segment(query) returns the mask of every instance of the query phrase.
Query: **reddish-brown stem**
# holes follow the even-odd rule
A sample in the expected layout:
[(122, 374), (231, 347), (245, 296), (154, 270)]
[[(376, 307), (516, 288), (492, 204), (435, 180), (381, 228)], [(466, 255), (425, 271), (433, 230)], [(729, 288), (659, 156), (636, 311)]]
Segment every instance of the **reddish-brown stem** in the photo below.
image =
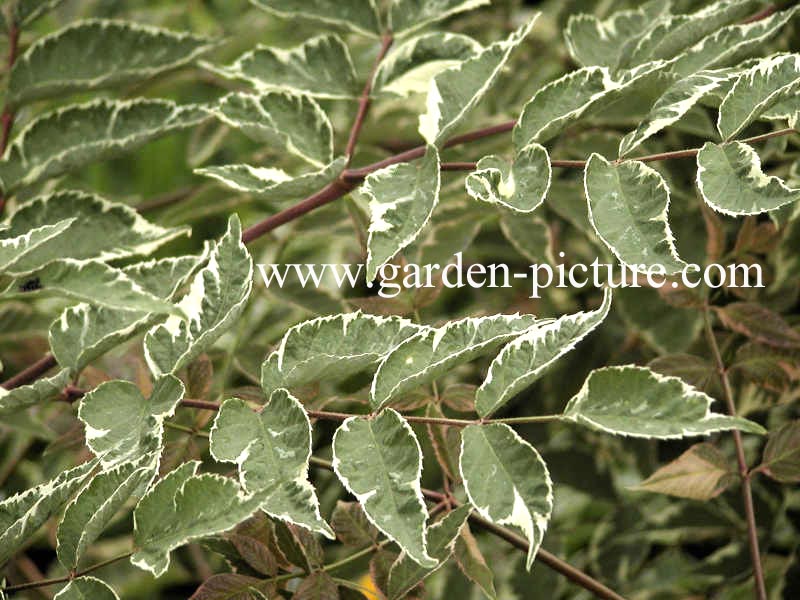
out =
[[(744, 446), (741, 433), (735, 428), (732, 432), (735, 448), (738, 467), (742, 482), (742, 494), (747, 526), (748, 541), (753, 569), (755, 589), (755, 597), (759, 600), (767, 600), (767, 596), (764, 576), (760, 553), (757, 526), (752, 496), (750, 472), (748, 466), (744, 450)], [(729, 378), (711, 323), (710, 307), (706, 305), (704, 311), (704, 323), (706, 338), (712, 352), (716, 368), (722, 382), (724, 399), (730, 416), (736, 416), (736, 408)]]
[(769, 17), (777, 11), (777, 5), (771, 4), (766, 7), (760, 11), (752, 15), (741, 22), (743, 24), (747, 24), (762, 20)]
[(440, 171), (471, 171), (477, 169), (477, 163), (473, 162), (445, 162), (440, 165)]
[(16, 592), (24, 590), (64, 583), (68, 582), (74, 579), (85, 575), (101, 568), (122, 560), (131, 556), (132, 552), (128, 552), (112, 558), (90, 566), (82, 570), (66, 576), (14, 585), (3, 588), (3, 592)]
[(345, 166), (349, 166), (353, 156), (360, 132), (365, 120), (371, 101), (371, 94), (374, 77), (378, 67), (388, 51), (393, 41), (392, 34), (388, 33), (383, 36), (380, 49), (373, 64), (359, 99), (357, 113), (350, 131), (346, 147), (345, 154), (347, 162)]
[[(2, 132), (0, 135), (0, 158), (4, 155), (8, 145), (13, 124), (14, 118), (14, 112), (11, 106), (7, 103), (3, 110), (0, 120), (2, 121)], [(20, 31), (16, 25), (12, 25), (8, 32), (8, 44), (7, 65), (9, 74), (17, 58)], [(2, 213), (6, 200), (4, 193), (0, 195), (0, 213)]]
[(25, 369), (0, 384), (5, 390), (10, 390), (27, 384), (39, 378), (52, 368), (57, 365), (57, 361), (53, 355), (48, 353), (40, 359)]
[(207, 401), (195, 399), (190, 399), (186, 398), (181, 400), (180, 403), (183, 406), (196, 408), (213, 411), (218, 411), (220, 407), (218, 403)]

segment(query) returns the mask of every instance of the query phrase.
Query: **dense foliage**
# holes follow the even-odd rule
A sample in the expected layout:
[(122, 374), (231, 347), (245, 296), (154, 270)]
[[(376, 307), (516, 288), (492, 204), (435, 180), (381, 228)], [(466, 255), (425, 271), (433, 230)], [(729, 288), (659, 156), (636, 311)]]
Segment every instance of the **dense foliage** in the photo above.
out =
[[(0, 143), (0, 358), (0, 597), (257, 599), (414, 598), (796, 598), (800, 593), (800, 386), (800, 6), (754, 0), (611, 2), (485, 0), (210, 0), (199, 2), (75, 0), (7, 0), (2, 9), (7, 63)], [(438, 270), (430, 287), (412, 287), (404, 277), (413, 266), (456, 261), (463, 269), (499, 263), (527, 276), (496, 287), (453, 287)], [(632, 285), (531, 285), (531, 263), (559, 272), (598, 261), (630, 267)], [(265, 285), (269, 264), (364, 264), (352, 286), (324, 276), (316, 285)], [(690, 266), (720, 265), (694, 286), (680, 276)], [(722, 275), (755, 272), (764, 285), (744, 288)], [(655, 267), (667, 278), (662, 288), (644, 274)], [(401, 285), (390, 298), (378, 293), (380, 282)]]

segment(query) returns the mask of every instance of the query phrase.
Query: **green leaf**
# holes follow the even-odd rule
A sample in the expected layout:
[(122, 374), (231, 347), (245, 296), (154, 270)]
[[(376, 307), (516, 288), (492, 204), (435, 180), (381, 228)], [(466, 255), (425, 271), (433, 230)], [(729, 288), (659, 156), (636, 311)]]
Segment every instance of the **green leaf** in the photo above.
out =
[(146, 333), (144, 343), (145, 359), (154, 376), (175, 372), (185, 366), (214, 343), (237, 319), (244, 307), (252, 287), (253, 263), (248, 251), (241, 241), (241, 226), (237, 215), (229, 217), (227, 231), (215, 245), (210, 255), (208, 265), (195, 275), (188, 293), (177, 305), (188, 318), (188, 321), (173, 315), (163, 324), (157, 325)]
[(532, 217), (526, 214), (504, 213), (500, 221), (500, 228), (507, 241), (526, 259), (532, 263), (548, 263), (555, 264), (555, 258), (552, 252), (552, 237), (550, 228), (545, 220), (538, 216)]
[(374, 366), (402, 341), (423, 329), (404, 318), (375, 316), (359, 312), (322, 317), (303, 322), (289, 329), (282, 339), (276, 351), (269, 355), (261, 366), (261, 386), (267, 396), (280, 387), (291, 389), (317, 381), (337, 382)]
[(468, 362), (488, 353), (537, 324), (537, 319), (531, 315), (502, 315), (468, 318), (452, 321), (439, 328), (426, 328), (398, 345), (382, 361), (374, 377), (370, 393), (370, 405), (376, 410), (420, 385), (433, 381), (458, 365)]
[(320, 168), (333, 161), (333, 132), (331, 124), (326, 114), (313, 99), (308, 96), (284, 92), (271, 92), (258, 95), (239, 93), (229, 94), (221, 99), (217, 106), (211, 109), (214, 116), (229, 125), (240, 130), (256, 141), (269, 143), (273, 148), (285, 150)]
[(179, 33), (131, 22), (104, 20), (86, 20), (73, 23), (58, 31), (40, 38), (15, 62), (10, 74), (7, 100), (15, 105), (51, 97), (61, 97), (78, 91), (93, 90), (139, 82), (162, 72), (185, 65), (213, 46), (210, 40), (183, 33)]
[(393, 49), (380, 64), (374, 78), (373, 92), (405, 97), (411, 94), (426, 92), (432, 79), (442, 71), (455, 66), (479, 53), (483, 48), (478, 42), (466, 35), (442, 32), (430, 32), (410, 39)]
[(239, 466), (241, 482), (245, 490), (262, 498), (261, 509), (273, 517), (299, 525), (333, 539), (334, 533), (320, 515), (319, 504), (314, 489), (308, 480), (308, 468), (312, 439), (310, 422), (301, 404), (283, 388), (272, 393), (259, 413), (254, 413), (243, 400), (231, 399), (224, 402), (215, 420), (210, 437), (210, 450), (216, 461), (235, 462)]
[(82, 576), (70, 580), (68, 584), (57, 593), (53, 600), (119, 600), (119, 598), (113, 589), (100, 580), (91, 576)]
[(304, 578), (292, 596), (293, 600), (339, 600), (338, 586), (332, 577), (326, 572), (317, 570), (313, 572), (308, 576)]
[(767, 18), (744, 24), (729, 25), (708, 36), (678, 56), (672, 67), (672, 71), (682, 77), (688, 76), (701, 70), (733, 66), (756, 51), (765, 42), (776, 35), (798, 11), (800, 7), (795, 7), (776, 13)]
[(375, 36), (382, 32), (377, 9), (374, 0), (304, 0), (300, 2), (293, 0), (250, 0), (254, 5), (267, 11), (285, 17), (301, 17), (312, 20), (343, 27), (364, 35)]
[(636, 130), (623, 137), (620, 143), (619, 152), (621, 157), (629, 154), (648, 138), (681, 119), (688, 111), (707, 95), (712, 92), (731, 79), (735, 74), (725, 69), (724, 71), (703, 71), (679, 80), (668, 89), (656, 102), (652, 107), (646, 118), (637, 126)]
[(569, 402), (563, 414), (564, 419), (598, 430), (625, 436), (648, 438), (669, 439), (710, 434), (717, 431), (736, 429), (751, 433), (762, 434), (766, 431), (758, 424), (745, 419), (710, 412), (711, 397), (697, 390), (676, 377), (662, 376), (644, 367), (628, 365), (597, 369), (592, 371), (579, 392)]
[(481, 516), (498, 525), (512, 525), (521, 529), (529, 543), (525, 568), (530, 569), (540, 545), (552, 512), (553, 498), (552, 483), (546, 465), (536, 450), (505, 424), (487, 424), (483, 425), (471, 425), (463, 429), (460, 468), (465, 490), (471, 504)]
[(410, 559), (407, 554), (402, 553), (393, 564), (389, 572), (387, 587), (389, 600), (398, 600), (403, 597), (427, 577), (441, 567), (453, 552), (453, 548), (458, 536), (468, 517), (471, 509), (468, 505), (462, 505), (451, 512), (428, 528), (428, 550), (431, 556), (438, 561), (438, 565), (432, 568), (425, 567)]
[(61, 473), (54, 479), (18, 494), (9, 497), (0, 502), (0, 565), (7, 562), (24, 542), (38, 530), (51, 516), (57, 512), (84, 483), (96, 465), (95, 461), (89, 461), (79, 466)]
[(730, 140), (752, 123), (763, 113), (782, 100), (792, 97), (800, 88), (800, 54), (780, 54), (762, 60), (739, 77), (723, 100), (719, 108), (717, 127), (723, 139)]
[(115, 157), (169, 133), (195, 126), (207, 118), (207, 111), (196, 105), (179, 106), (170, 101), (155, 99), (139, 99), (128, 101), (100, 100), (80, 105), (75, 105), (53, 111), (35, 119), (21, 131), (9, 148), (0, 164), (0, 180), (6, 193), (80, 168), (95, 161)]
[(719, 145), (707, 141), (697, 154), (697, 186), (705, 202), (715, 210), (724, 214), (736, 216), (757, 214), (769, 211), (800, 200), (800, 189), (790, 188), (780, 178), (764, 174), (759, 156), (751, 146), (740, 142), (735, 142)]
[(494, 584), (494, 576), (478, 546), (477, 542), (468, 525), (462, 528), (453, 548), (453, 556), (460, 570), (467, 578), (478, 586), (487, 598), (491, 600), (497, 600), (498, 596)]
[(552, 173), (549, 156), (546, 149), (537, 143), (532, 143), (520, 150), (510, 165), (500, 157), (493, 155), (484, 157), (477, 163), (476, 170), (467, 176), (465, 183), (468, 194), (477, 200), (492, 204), (497, 204), (518, 213), (531, 213), (543, 203), (550, 186)]
[(380, 267), (416, 239), (428, 221), (438, 201), (440, 186), (439, 156), (435, 146), (428, 146), (424, 157), (418, 164), (406, 163), (396, 164), (371, 173), (366, 179), (360, 190), (369, 201), (370, 222), (367, 249), (366, 277), (368, 282), (374, 281)]
[(782, 483), (795, 483), (800, 482), (800, 421), (795, 420), (785, 424), (778, 430), (770, 434), (764, 451), (761, 464), (757, 467), (757, 471), (763, 471), (772, 478)]
[(15, 236), (7, 229), (0, 229), (0, 271), (13, 270), (15, 265), (37, 251), (40, 247), (48, 245), (48, 243), (57, 238), (74, 223), (75, 218), (61, 220), (57, 223), (30, 228), (27, 232)]
[(348, 490), (358, 499), (371, 522), (405, 551), (412, 560), (425, 567), (431, 568), (437, 565), (437, 561), (428, 554), (425, 534), (426, 510), (420, 487), (420, 479), (422, 468), (422, 455), (418, 440), (408, 423), (394, 410), (386, 409), (373, 418), (349, 417), (337, 430), (333, 439), (333, 464), (336, 474)]
[[(147, 312), (113, 309), (82, 303), (65, 309), (51, 325), (49, 331), (49, 341), (51, 350), (60, 365), (76, 373), (98, 357), (154, 324), (162, 316)], [(142, 289), (168, 301), (186, 282), (203, 261), (205, 255), (168, 258), (140, 263), (122, 269), (125, 275)]]
[(331, 526), (339, 540), (345, 545), (358, 548), (374, 545), (378, 537), (378, 531), (370, 522), (359, 503), (355, 502), (347, 502), (338, 500), (331, 517)]
[(610, 162), (600, 155), (595, 153), (590, 156), (585, 169), (584, 184), (589, 210), (589, 218), (596, 233), (621, 262), (638, 271), (643, 271), (660, 264), (668, 275), (681, 271), (687, 264), (678, 256), (667, 218), (670, 196), (666, 183), (657, 171), (638, 161), (626, 161), (616, 164)]
[(395, 35), (406, 35), (418, 29), (438, 21), (446, 19), (456, 14), (467, 11), (489, 4), (491, 0), (393, 0), (389, 15), (389, 28)]
[[(3, 24), (6, 32), (13, 23), (18, 28), (28, 25), (41, 16), (57, 7), (64, 0), (13, 0), (5, 5), (3, 12), (5, 18)], [(7, 11), (6, 6), (11, 9)]]
[(610, 309), (612, 295), (610, 289), (605, 288), (603, 304), (596, 311), (582, 312), (563, 316), (555, 320), (549, 319), (543, 320), (505, 346), (490, 365), (486, 378), (477, 391), (475, 398), (476, 409), (479, 415), (485, 418), (500, 408), (521, 391), (528, 387), (538, 379), (561, 357), (570, 351), (605, 319)]
[[(140, 255), (149, 255), (162, 245), (175, 238), (190, 233), (188, 228), (164, 228), (149, 222), (127, 205), (111, 202), (98, 196), (78, 191), (61, 191), (27, 201), (4, 222), (7, 228), (0, 230), (0, 242), (46, 226), (61, 226), (66, 220), (71, 222), (60, 235), (51, 237), (24, 252), (7, 268), (16, 273), (30, 272), (58, 259), (67, 258), (80, 260), (93, 259), (108, 261)], [(104, 235), (97, 235), (100, 230)]]
[(231, 65), (223, 66), (204, 63), (204, 67), (226, 78), (243, 80), (260, 92), (277, 91), (300, 93), (322, 98), (353, 98), (360, 92), (353, 63), (346, 45), (338, 36), (330, 34), (311, 38), (301, 45), (287, 50), (258, 45), (240, 57)]
[(0, 387), (0, 416), (7, 418), (11, 415), (30, 407), (58, 397), (71, 378), (68, 369), (63, 369), (53, 376), (41, 378), (30, 384), (21, 386), (8, 390)]
[(133, 564), (158, 576), (162, 575), (168, 568), (172, 550), (193, 540), (231, 529), (255, 511), (260, 503), (260, 498), (246, 495), (234, 480), (214, 474), (195, 475), (200, 462), (192, 461), (183, 464), (159, 480), (138, 503), (134, 512), (134, 543), (136, 550), (130, 560)]
[(419, 132), (429, 145), (440, 146), (452, 132), (466, 117), (493, 85), (512, 52), (524, 39), (530, 31), (538, 16), (538, 12), (524, 25), (516, 30), (505, 40), (492, 44), (475, 56), (438, 74), (430, 84), (426, 102), (427, 112), (419, 118)]
[(790, 325), (778, 314), (759, 304), (747, 302), (734, 302), (714, 310), (722, 322), (729, 329), (769, 346), (792, 349), (800, 348), (800, 333), (792, 329)]
[(118, 511), (124, 506), (131, 496), (142, 493), (157, 474), (157, 455), (151, 455), (147, 461), (149, 465), (140, 465), (130, 462), (120, 464), (95, 476), (67, 507), (58, 527), (57, 536), (57, 551), (58, 559), (65, 568), (71, 571), (77, 570), (80, 560), (87, 552), (89, 547), (96, 541)]
[(344, 157), (340, 157), (321, 169), (296, 176), (292, 176), (281, 169), (269, 167), (255, 167), (245, 164), (214, 166), (196, 169), (195, 173), (216, 179), (231, 189), (252, 195), (263, 200), (284, 202), (309, 196), (336, 179), (343, 169), (346, 162)]
[(185, 390), (181, 381), (171, 375), (166, 375), (156, 381), (149, 399), (145, 399), (137, 387), (131, 382), (119, 380), (104, 382), (86, 394), (81, 400), (77, 415), (85, 425), (85, 436), (86, 444), (107, 469), (121, 463), (139, 459), (160, 449), (164, 419), (172, 415)]
[(647, 491), (696, 500), (707, 501), (721, 494), (724, 490), (737, 481), (739, 475), (732, 468), (724, 454), (710, 443), (700, 443), (692, 446), (676, 459), (657, 470), (646, 479), (632, 489), (642, 491)]

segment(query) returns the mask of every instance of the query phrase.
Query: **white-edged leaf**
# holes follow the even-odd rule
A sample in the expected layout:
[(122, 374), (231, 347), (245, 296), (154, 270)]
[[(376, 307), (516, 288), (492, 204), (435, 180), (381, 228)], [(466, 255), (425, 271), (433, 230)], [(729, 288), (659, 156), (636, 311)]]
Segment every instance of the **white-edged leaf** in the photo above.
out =
[(144, 342), (145, 360), (155, 376), (176, 371), (182, 368), (217, 340), (235, 321), (243, 309), (252, 287), (253, 267), (252, 258), (241, 240), (241, 225), (237, 215), (229, 217), (227, 230), (211, 251), (208, 264), (194, 276), (189, 291), (177, 305), (187, 318), (171, 315), (165, 323), (155, 326), (146, 334)]
[(37, 251), (41, 247), (49, 244), (52, 240), (57, 238), (74, 223), (75, 218), (69, 218), (50, 224), (30, 228), (24, 233), (15, 235), (7, 229), (0, 229), (0, 272), (13, 270), (15, 264), (20, 262)]
[(197, 169), (195, 173), (216, 179), (228, 187), (239, 192), (250, 194), (262, 200), (284, 202), (305, 197), (320, 190), (321, 188), (335, 180), (345, 166), (346, 161), (344, 157), (339, 157), (321, 169), (296, 176), (291, 175), (279, 168), (265, 167), (256, 167), (244, 164), (213, 166)]
[(303, 322), (289, 329), (283, 337), (277, 349), (267, 357), (261, 368), (261, 386), (267, 396), (282, 386), (290, 389), (318, 381), (337, 382), (376, 365), (397, 345), (423, 328), (406, 319), (394, 316), (384, 317), (356, 312), (322, 317)]
[(34, 534), (51, 516), (57, 512), (84, 483), (96, 465), (96, 461), (90, 461), (61, 473), (52, 480), (0, 501), (0, 564), (4, 564), (28, 538)]
[(733, 77), (735, 73), (727, 70), (722, 71), (702, 71), (679, 80), (671, 86), (656, 102), (645, 119), (637, 126), (636, 130), (628, 134), (620, 141), (619, 151), (620, 157), (628, 154), (651, 136), (676, 122), (681, 118), (704, 97), (718, 88)]
[(157, 455), (153, 455), (150, 464), (127, 462), (97, 474), (67, 507), (59, 524), (57, 534), (57, 555), (60, 562), (67, 570), (74, 571), (91, 544), (95, 542), (116, 514), (133, 495), (142, 494), (157, 473)]
[(518, 337), (505, 346), (490, 365), (486, 378), (477, 391), (475, 397), (476, 410), (481, 417), (486, 418), (505, 404), (518, 393), (536, 381), (561, 357), (570, 351), (605, 319), (610, 309), (612, 295), (610, 289), (606, 288), (602, 305), (596, 310), (565, 315), (555, 320), (545, 320)]
[(195, 539), (229, 530), (252, 514), (258, 507), (260, 501), (258, 497), (246, 495), (235, 480), (215, 474), (195, 474), (200, 463), (192, 461), (183, 464), (163, 477), (141, 499), (134, 512), (134, 545), (136, 550), (131, 558), (133, 564), (158, 576), (162, 575), (169, 567), (170, 551)]
[(477, 200), (492, 204), (496, 204), (518, 213), (531, 213), (543, 203), (551, 183), (552, 172), (548, 151), (538, 143), (532, 143), (519, 150), (510, 166), (504, 159), (494, 155), (484, 157), (476, 164), (476, 170), (467, 176), (465, 183), (468, 194)]
[(668, 211), (670, 199), (669, 190), (663, 178), (657, 171), (638, 161), (626, 161), (616, 164), (610, 162), (597, 153), (593, 153), (585, 166), (584, 187), (588, 205), (589, 219), (596, 233), (621, 262), (638, 271), (644, 270), (655, 265), (662, 265), (667, 274), (679, 272), (687, 264), (678, 256), (668, 219)]
[(765, 175), (761, 168), (761, 161), (756, 151), (747, 144), (739, 142), (731, 142), (721, 145), (706, 142), (697, 155), (697, 186), (705, 202), (715, 210), (724, 214), (736, 216), (757, 214), (769, 211), (800, 200), (800, 189), (787, 186), (779, 177)]
[(432, 79), (443, 70), (455, 66), (479, 53), (483, 48), (477, 41), (465, 35), (445, 32), (430, 32), (410, 39), (393, 49), (380, 64), (374, 78), (373, 91), (377, 93), (406, 97), (412, 94), (426, 92)]
[(65, 107), (38, 117), (25, 127), (13, 141), (0, 164), (0, 180), (6, 193), (77, 169), (95, 161), (115, 157), (169, 133), (195, 126), (207, 118), (208, 113), (198, 105), (177, 105), (170, 101), (158, 99), (137, 99), (125, 101), (98, 100), (84, 104)]
[(267, 11), (285, 17), (299, 17), (343, 27), (359, 33), (371, 36), (375, 36), (382, 32), (375, 0), (250, 0), (254, 5)]
[(723, 140), (730, 140), (758, 118), (763, 113), (779, 102), (795, 95), (800, 89), (800, 54), (781, 54), (763, 59), (739, 77), (723, 100), (719, 108), (717, 126)]
[[(65, 309), (51, 325), (49, 331), (50, 349), (60, 365), (76, 373), (95, 359), (155, 323), (162, 316), (147, 312), (113, 309), (82, 303)], [(199, 255), (168, 258), (138, 263), (122, 269), (124, 274), (145, 290), (165, 300), (169, 300), (187, 281), (207, 256)]]
[(412, 560), (425, 567), (433, 568), (439, 562), (428, 554), (426, 542), (425, 525), (428, 516), (421, 490), (422, 454), (417, 438), (408, 423), (395, 410), (387, 409), (373, 418), (361, 417), (350, 417), (337, 429), (333, 439), (333, 467), (338, 477), (349, 491), (358, 499), (371, 522), (404, 550)]
[(54, 600), (119, 600), (118, 596), (112, 588), (102, 581), (94, 577), (84, 575), (70, 580), (67, 585), (63, 588), (55, 595)]
[(230, 65), (225, 66), (203, 63), (204, 67), (224, 77), (245, 81), (259, 91), (285, 91), (323, 98), (349, 98), (357, 96), (360, 92), (353, 63), (346, 45), (338, 36), (329, 34), (311, 38), (301, 45), (290, 49), (280, 49), (260, 45), (241, 56)]
[(139, 255), (149, 255), (162, 245), (175, 238), (189, 233), (188, 228), (165, 228), (149, 222), (129, 206), (112, 202), (98, 196), (78, 191), (60, 191), (52, 194), (38, 197), (25, 203), (5, 221), (6, 229), (0, 229), (0, 244), (6, 239), (22, 235), (37, 228), (61, 224), (66, 220), (71, 220), (71, 224), (61, 235), (53, 237), (20, 255), (8, 269), (17, 273), (29, 272), (57, 259), (66, 258), (81, 260), (93, 259), (107, 261)]
[(40, 403), (57, 398), (61, 393), (64, 387), (69, 384), (71, 378), (69, 370), (64, 369), (50, 377), (43, 377), (31, 383), (8, 390), (0, 387), (0, 416), (6, 418), (20, 411)]
[(389, 14), (389, 28), (394, 34), (405, 35), (430, 24), (450, 17), (461, 12), (468, 11), (489, 4), (491, 0), (393, 0)]
[(626, 365), (597, 369), (591, 372), (581, 389), (567, 404), (562, 418), (600, 431), (632, 437), (668, 439), (705, 435), (718, 431), (736, 429), (751, 433), (762, 434), (766, 432), (760, 425), (746, 419), (710, 412), (712, 398), (687, 384), (677, 377), (660, 375), (645, 367)]
[(104, 382), (86, 394), (81, 400), (77, 417), (84, 423), (86, 445), (101, 461), (105, 468), (110, 468), (120, 463), (137, 460), (160, 449), (164, 419), (171, 416), (185, 392), (182, 382), (172, 375), (165, 375), (155, 382), (152, 393), (148, 399), (144, 398), (136, 385), (128, 381), (116, 380)]
[(13, 24), (19, 28), (29, 24), (47, 12), (52, 10), (58, 6), (64, 0), (16, 0), (6, 3), (2, 12), (5, 18), (2, 21), (3, 29), (7, 31), (9, 27)]
[(327, 115), (311, 97), (287, 92), (269, 92), (260, 95), (233, 93), (224, 97), (211, 110), (213, 115), (225, 123), (240, 130), (254, 140), (268, 143), (274, 147), (283, 149), (318, 167), (323, 167), (333, 160), (333, 130)]
[(469, 425), (462, 430), (462, 444), (459, 462), (461, 475), (470, 503), (482, 517), (499, 525), (512, 525), (521, 529), (529, 543), (525, 568), (530, 569), (548, 525), (553, 505), (552, 483), (546, 465), (537, 451), (508, 426), (504, 424)]
[(427, 533), (428, 551), (432, 557), (439, 561), (438, 566), (431, 568), (423, 567), (402, 553), (392, 565), (388, 575), (387, 587), (389, 600), (398, 600), (403, 597), (427, 577), (443, 565), (452, 553), (456, 541), (471, 511), (469, 505), (462, 505), (452, 511), (428, 528)]
[(367, 246), (367, 256), (366, 277), (368, 282), (372, 282), (381, 266), (416, 239), (428, 221), (438, 201), (441, 178), (438, 152), (435, 147), (429, 145), (423, 158), (417, 163), (404, 163), (392, 165), (371, 173), (366, 179), (359, 191), (369, 200), (370, 222)]
[(470, 361), (491, 351), (539, 323), (534, 316), (517, 314), (468, 318), (452, 321), (439, 328), (426, 328), (395, 347), (382, 361), (373, 379), (370, 395), (370, 404), (376, 410), (420, 385), (433, 381), (456, 366)]
[(430, 83), (426, 104), (427, 112), (419, 117), (419, 132), (428, 144), (439, 146), (481, 100), (494, 83), (513, 50), (521, 43), (530, 31), (539, 15), (537, 12), (527, 23), (516, 30), (507, 39), (492, 44), (473, 57), (438, 74)]
[(181, 33), (126, 21), (93, 19), (78, 21), (39, 39), (16, 60), (10, 74), (7, 100), (14, 105), (46, 98), (62, 96), (79, 91), (92, 90), (138, 82), (165, 71), (185, 65), (213, 46), (210, 40), (185, 33)]
[(284, 389), (278, 389), (271, 394), (266, 404), (256, 414), (243, 400), (229, 399), (223, 403), (216, 417), (210, 436), (210, 451), (215, 460), (238, 463), (242, 487), (248, 492), (257, 494), (262, 499), (260, 508), (271, 516), (306, 528), (332, 539), (336, 536), (320, 515), (318, 498), (308, 479), (308, 469), (312, 441), (311, 424), (301, 404)]

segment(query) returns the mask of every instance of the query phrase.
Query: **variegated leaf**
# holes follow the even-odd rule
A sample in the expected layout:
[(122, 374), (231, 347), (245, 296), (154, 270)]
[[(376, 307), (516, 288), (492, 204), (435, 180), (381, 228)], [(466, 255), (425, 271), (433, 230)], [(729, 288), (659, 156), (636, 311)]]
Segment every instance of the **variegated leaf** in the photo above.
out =
[(284, 17), (301, 17), (311, 20), (343, 27), (365, 35), (374, 36), (380, 33), (381, 29), (377, 8), (374, 0), (304, 0), (300, 3), (296, 0), (250, 0), (254, 5), (267, 11)]
[(40, 378), (32, 383), (14, 388), (10, 390), (0, 387), (0, 416), (7, 418), (15, 413), (22, 411), (37, 404), (57, 398), (61, 393), (64, 387), (69, 383), (71, 378), (69, 370), (63, 369), (53, 376)]
[(41, 247), (46, 246), (53, 240), (58, 238), (75, 222), (75, 218), (68, 218), (55, 223), (29, 228), (26, 232), (15, 235), (8, 229), (0, 229), (0, 272), (13, 271), (15, 265), (36, 252)]
[(55, 595), (54, 600), (119, 600), (118, 596), (112, 588), (102, 581), (94, 577), (85, 575), (70, 580), (67, 585), (63, 588)]
[(435, 22), (448, 18), (456, 14), (467, 11), (489, 4), (491, 0), (393, 0), (389, 15), (389, 22), (390, 30), (395, 34), (407, 35), (411, 32)]

